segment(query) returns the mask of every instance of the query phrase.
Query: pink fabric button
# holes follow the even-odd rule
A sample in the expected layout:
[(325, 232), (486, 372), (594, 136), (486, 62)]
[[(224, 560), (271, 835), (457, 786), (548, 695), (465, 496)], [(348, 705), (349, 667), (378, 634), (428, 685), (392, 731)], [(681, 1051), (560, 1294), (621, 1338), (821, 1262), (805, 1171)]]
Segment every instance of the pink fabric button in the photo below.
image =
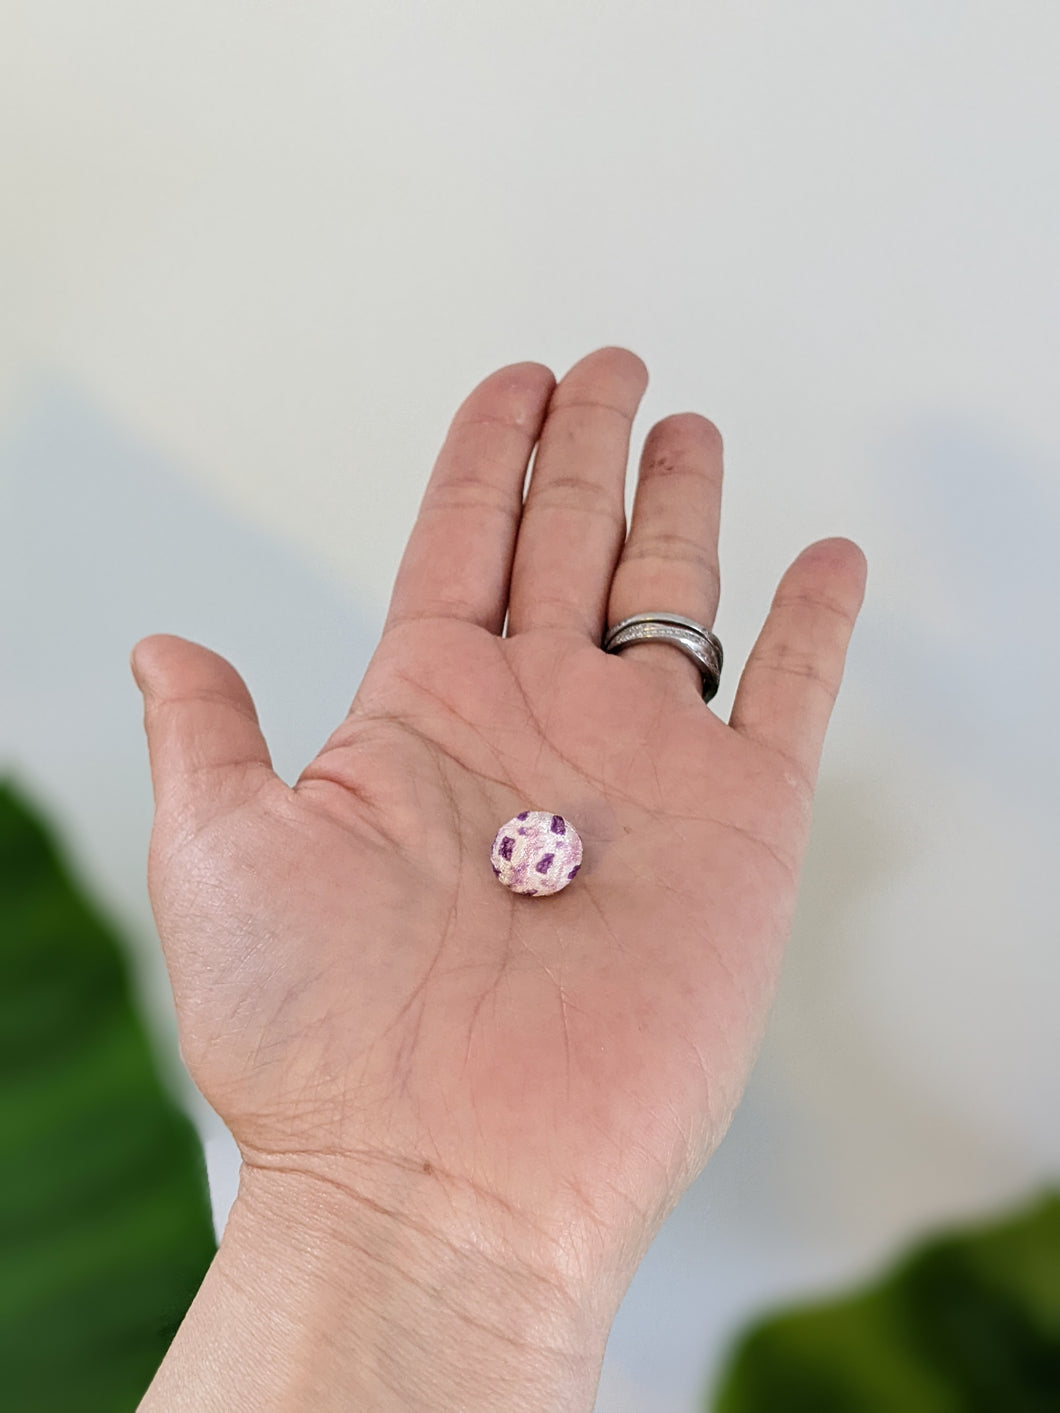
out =
[(491, 866), (499, 881), (513, 892), (526, 895), (554, 894), (565, 888), (578, 872), (582, 859), (582, 842), (574, 826), (562, 816), (543, 811), (523, 811), (503, 825), (496, 835), (491, 852)]

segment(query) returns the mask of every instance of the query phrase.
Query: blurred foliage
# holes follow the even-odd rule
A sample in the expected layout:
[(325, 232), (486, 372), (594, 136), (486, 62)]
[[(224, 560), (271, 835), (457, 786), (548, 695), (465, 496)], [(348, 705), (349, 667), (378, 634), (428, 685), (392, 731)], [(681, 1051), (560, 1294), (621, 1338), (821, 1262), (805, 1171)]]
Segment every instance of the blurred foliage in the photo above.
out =
[(710, 1406), (717, 1413), (1056, 1413), (1060, 1408), (1060, 1194), (1050, 1192), (1007, 1219), (934, 1237), (905, 1258), (872, 1287), (846, 1298), (805, 1306), (767, 1318), (743, 1336), (735, 1348)]
[(212, 1260), (215, 1246), (203, 1155), (195, 1129), (163, 1088), (145, 1030), (134, 1011), (124, 956), (113, 928), (79, 889), (50, 828), (9, 780), (0, 782), (0, 1404), (13, 1413), (112, 1413), (135, 1409)]

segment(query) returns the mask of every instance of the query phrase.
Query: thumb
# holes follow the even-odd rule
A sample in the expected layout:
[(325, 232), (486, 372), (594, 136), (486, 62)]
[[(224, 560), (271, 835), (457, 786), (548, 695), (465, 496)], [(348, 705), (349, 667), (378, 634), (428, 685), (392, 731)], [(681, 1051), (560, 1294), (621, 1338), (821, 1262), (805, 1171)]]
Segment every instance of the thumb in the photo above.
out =
[(144, 701), (144, 720), (156, 810), (172, 810), (206, 820), (219, 810), (250, 797), (266, 777), (273, 776), (271, 756), (259, 726), (255, 705), (241, 676), (226, 659), (204, 647), (175, 635), (155, 634), (140, 640), (133, 648), (129, 664)]

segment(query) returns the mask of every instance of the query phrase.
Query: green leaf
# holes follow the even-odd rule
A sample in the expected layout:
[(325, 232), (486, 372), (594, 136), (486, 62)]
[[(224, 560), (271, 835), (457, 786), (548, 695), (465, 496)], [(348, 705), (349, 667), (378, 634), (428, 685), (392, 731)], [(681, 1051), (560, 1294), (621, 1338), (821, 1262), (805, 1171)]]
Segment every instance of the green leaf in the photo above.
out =
[(742, 1337), (732, 1352), (712, 1406), (716, 1413), (921, 1413), (1055, 1413), (1060, 1407), (1060, 1194), (1049, 1191), (1022, 1210), (1001, 1220), (935, 1237), (904, 1258), (873, 1287), (844, 1299), (812, 1304), (768, 1317)]
[(135, 1410), (216, 1252), (204, 1163), (197, 1132), (163, 1087), (146, 1032), (134, 1009), (123, 948), (111, 924), (82, 892), (62, 857), (54, 832), (10, 781), (0, 781), (0, 1369), (0, 1403), (19, 1413), (108, 1413)]

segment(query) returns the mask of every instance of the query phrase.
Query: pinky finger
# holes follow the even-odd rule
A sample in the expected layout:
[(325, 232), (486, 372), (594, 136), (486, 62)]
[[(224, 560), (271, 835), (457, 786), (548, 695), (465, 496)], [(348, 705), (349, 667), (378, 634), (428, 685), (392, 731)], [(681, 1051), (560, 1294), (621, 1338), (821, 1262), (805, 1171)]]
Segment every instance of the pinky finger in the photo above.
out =
[(848, 644), (864, 595), (868, 563), (855, 542), (841, 537), (820, 540), (803, 550), (782, 577), (765, 623), (743, 670), (728, 723), (741, 734), (784, 757), (813, 791), (825, 735), (842, 677)]

